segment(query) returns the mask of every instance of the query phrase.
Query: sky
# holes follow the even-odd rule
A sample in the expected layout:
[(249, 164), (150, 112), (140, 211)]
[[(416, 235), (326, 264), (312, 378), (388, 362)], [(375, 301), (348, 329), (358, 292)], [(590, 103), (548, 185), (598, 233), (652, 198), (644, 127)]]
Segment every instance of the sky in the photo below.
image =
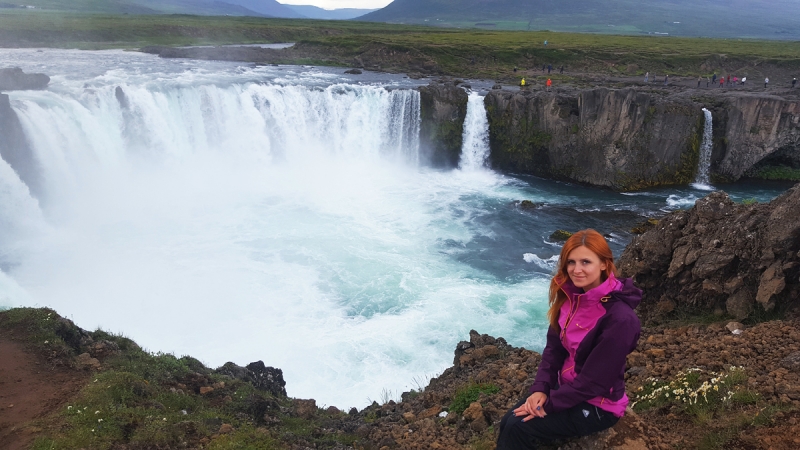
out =
[(278, 0), (281, 4), (304, 5), (311, 5), (330, 10), (330, 9), (351, 8), (374, 9), (382, 8), (389, 4), (393, 0)]

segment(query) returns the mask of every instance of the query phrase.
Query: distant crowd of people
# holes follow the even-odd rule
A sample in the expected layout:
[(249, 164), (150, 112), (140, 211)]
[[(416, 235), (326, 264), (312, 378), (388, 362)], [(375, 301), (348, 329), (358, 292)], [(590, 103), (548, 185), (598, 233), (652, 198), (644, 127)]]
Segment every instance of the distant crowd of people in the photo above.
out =
[[(698, 76), (697, 81), (697, 88), (701, 88), (704, 80), (705, 82), (705, 88), (717, 86), (720, 88), (740, 86), (745, 86), (748, 77), (744, 76), (740, 80), (738, 76), (729, 74), (726, 76), (719, 76), (719, 78), (715, 72), (713, 75), (704, 77), (702, 76)], [(644, 79), (644, 83), (650, 83), (651, 77), (649, 72), (646, 72)], [(766, 90), (769, 86), (770, 81), (769, 77), (764, 77), (764, 87)], [(797, 78), (793, 77), (790, 84), (793, 90), (797, 84)], [(669, 84), (669, 75), (665, 74), (663, 82), (665, 86)], [(655, 82), (657, 80), (654, 74), (651, 81)]]

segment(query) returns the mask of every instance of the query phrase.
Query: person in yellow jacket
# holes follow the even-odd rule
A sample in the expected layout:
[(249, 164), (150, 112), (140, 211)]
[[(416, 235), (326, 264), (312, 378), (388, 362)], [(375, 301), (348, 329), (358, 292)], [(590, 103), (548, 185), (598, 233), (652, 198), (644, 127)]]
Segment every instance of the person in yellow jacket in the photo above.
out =
[(526, 85), (526, 82), (524, 78), (522, 78), (520, 82), (520, 90), (525, 89)]

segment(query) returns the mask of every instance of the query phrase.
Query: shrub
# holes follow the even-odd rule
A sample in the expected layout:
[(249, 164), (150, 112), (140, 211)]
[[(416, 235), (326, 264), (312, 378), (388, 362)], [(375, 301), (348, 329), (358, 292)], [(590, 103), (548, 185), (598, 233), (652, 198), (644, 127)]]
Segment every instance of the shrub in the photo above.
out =
[(458, 414), (462, 414), (470, 404), (478, 400), (481, 393), (490, 394), (494, 394), (500, 391), (500, 388), (496, 385), (492, 383), (470, 383), (458, 389), (453, 397), (453, 399), (448, 409), (450, 411)]
[(698, 368), (690, 368), (681, 372), (671, 381), (666, 381), (649, 378), (635, 396), (635, 400), (632, 406), (638, 410), (646, 410), (652, 408), (668, 406), (675, 406), (690, 415), (694, 416), (702, 422), (713, 417), (714, 413), (729, 406), (755, 403), (758, 399), (758, 394), (744, 388), (747, 376), (743, 368), (731, 366), (726, 373), (708, 372)]

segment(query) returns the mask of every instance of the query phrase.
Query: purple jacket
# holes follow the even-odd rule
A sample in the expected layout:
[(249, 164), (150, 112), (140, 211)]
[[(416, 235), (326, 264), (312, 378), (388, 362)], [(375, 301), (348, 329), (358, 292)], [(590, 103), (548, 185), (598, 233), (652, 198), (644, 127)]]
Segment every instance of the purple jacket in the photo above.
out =
[(572, 383), (559, 387), (559, 372), (568, 356), (568, 352), (564, 347), (559, 336), (560, 330), (550, 327), (547, 334), (547, 342), (531, 392), (542, 392), (549, 396), (544, 406), (545, 412), (550, 413), (562, 411), (599, 396), (615, 401), (621, 399), (625, 392), (624, 376), (627, 355), (635, 349), (640, 335), (640, 322), (633, 309), (641, 302), (642, 291), (634, 286), (632, 279), (621, 279), (623, 285), (620, 290), (611, 292), (607, 301), (602, 304), (606, 311), (593, 328), (582, 340), (576, 352), (574, 372), (576, 376)]

